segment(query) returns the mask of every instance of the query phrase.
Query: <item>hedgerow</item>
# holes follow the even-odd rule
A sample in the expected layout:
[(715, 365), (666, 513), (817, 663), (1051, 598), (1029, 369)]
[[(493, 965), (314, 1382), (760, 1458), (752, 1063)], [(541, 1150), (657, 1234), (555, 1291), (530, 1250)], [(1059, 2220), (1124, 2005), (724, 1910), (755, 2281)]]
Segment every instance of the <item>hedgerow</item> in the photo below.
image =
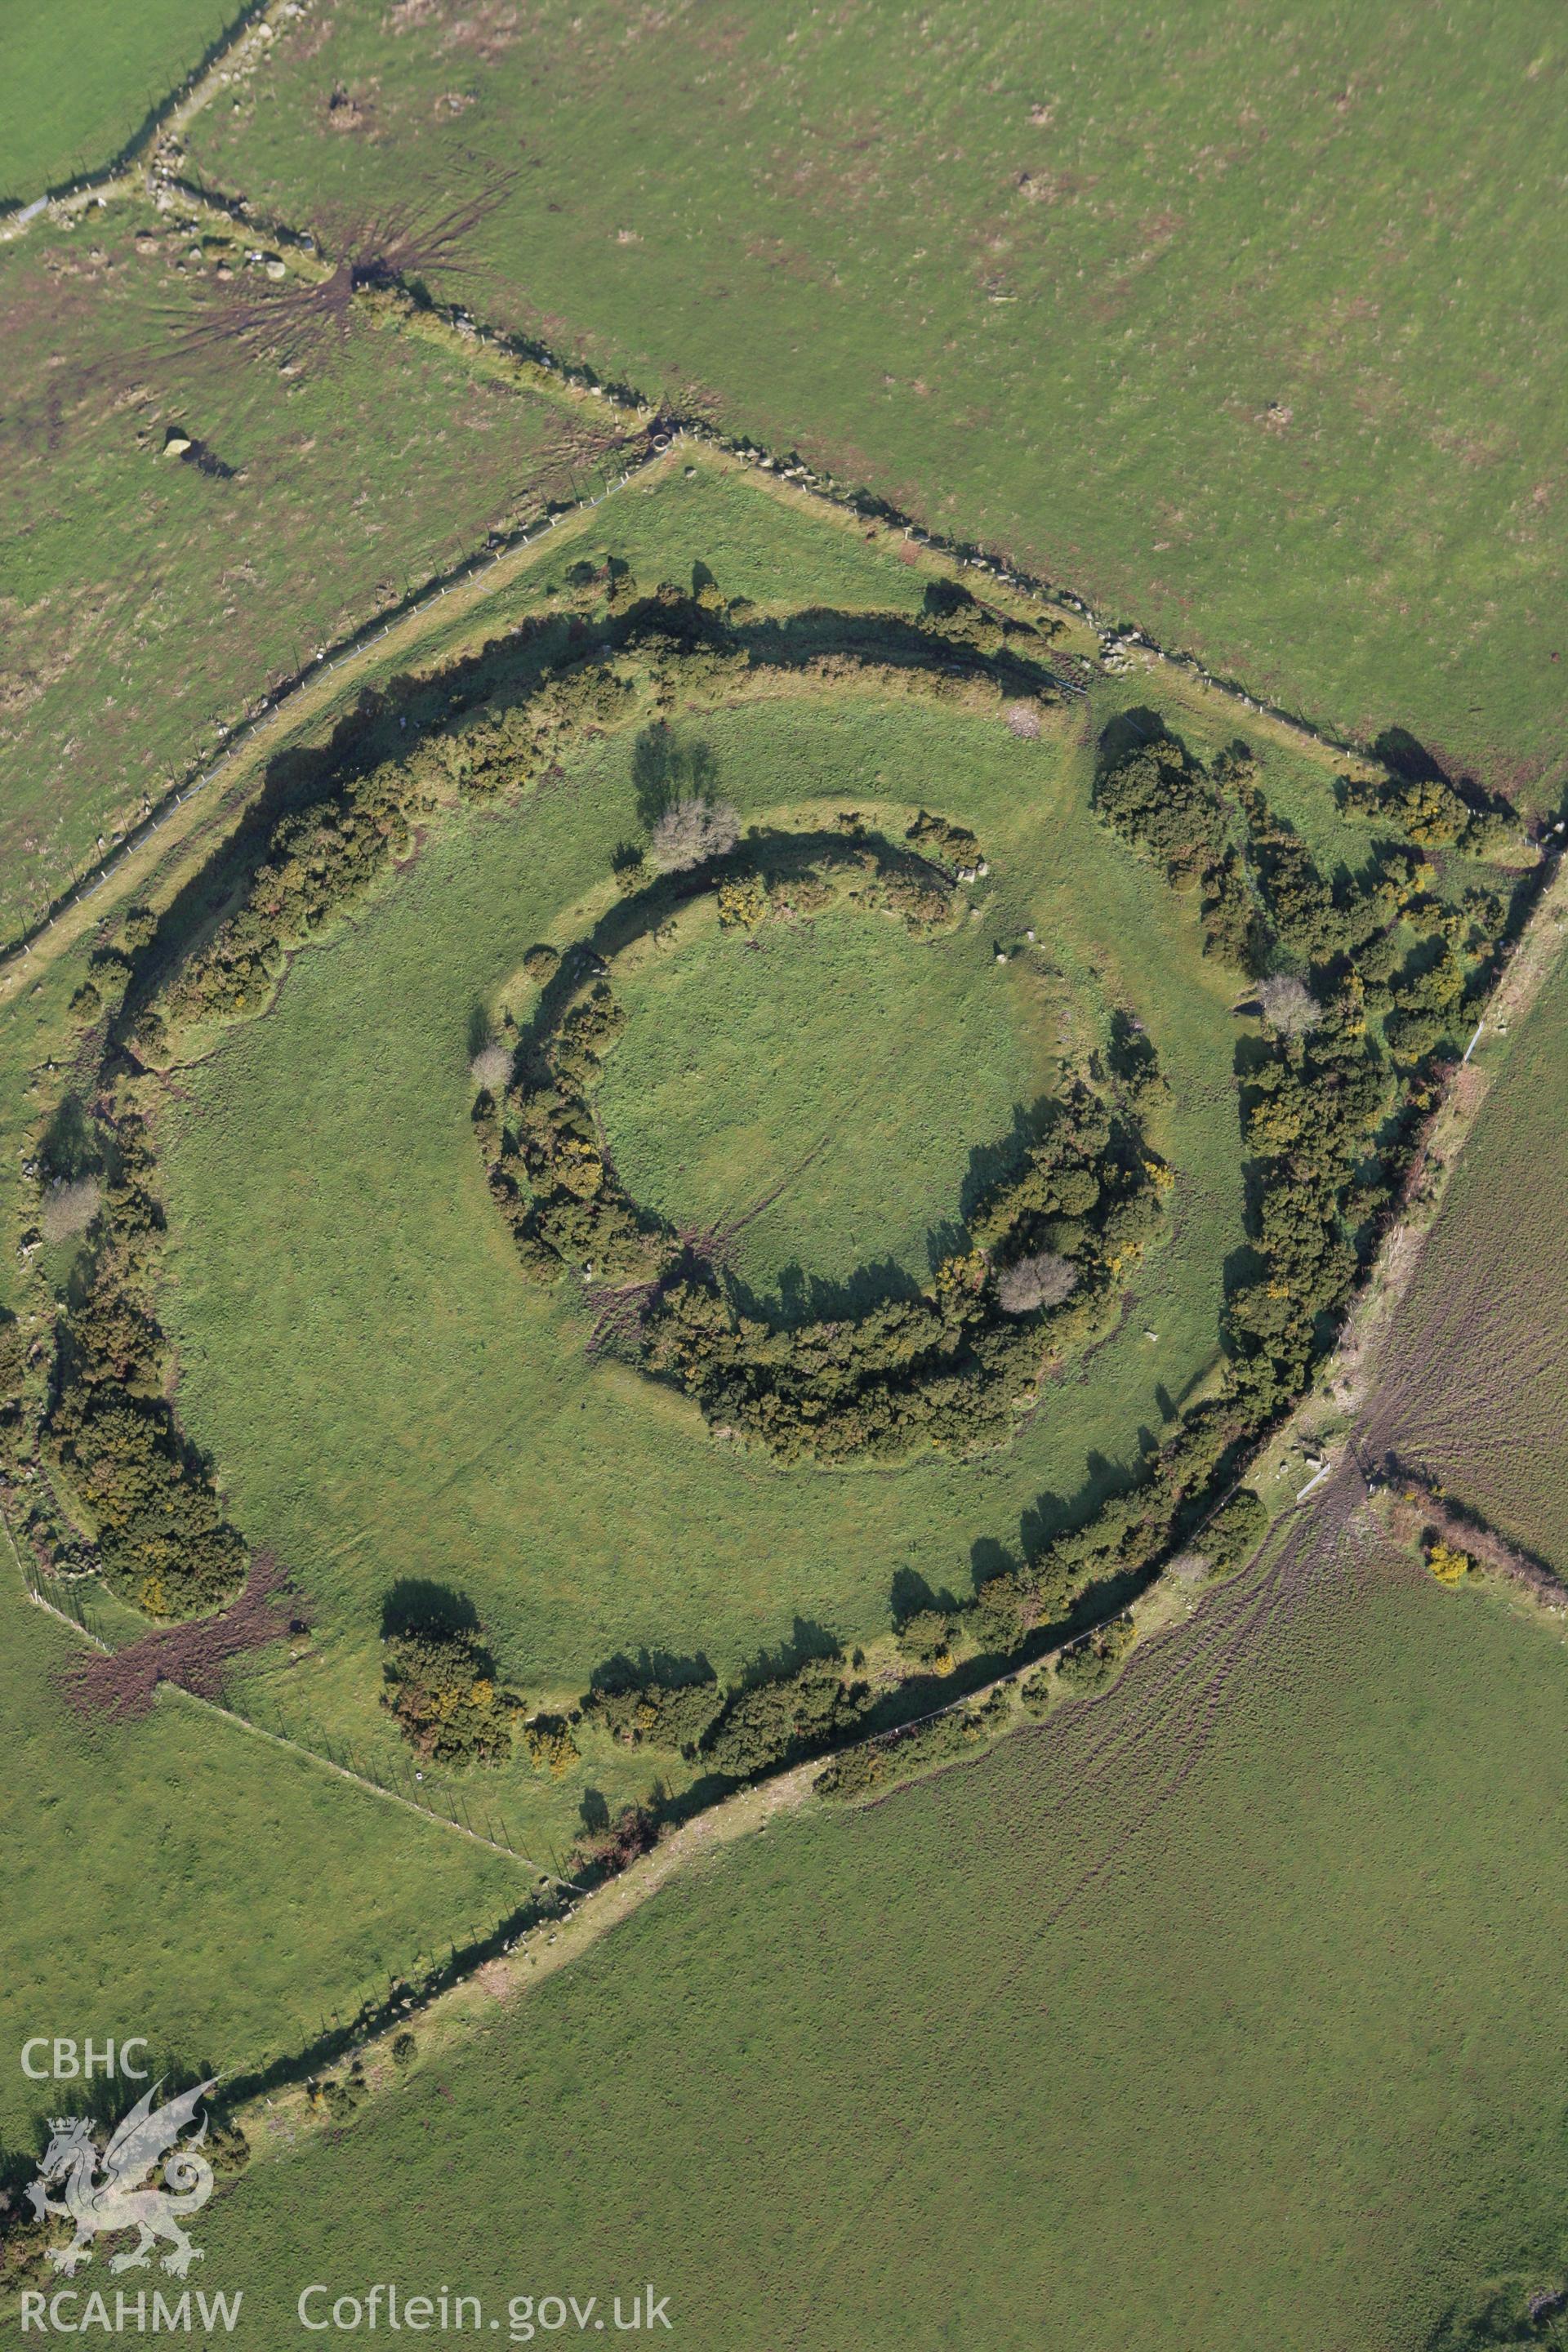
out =
[(185, 1618), (229, 1601), (243, 1584), (247, 1552), (239, 1533), (228, 1523), (205, 1466), (181, 1432), (166, 1395), (167, 1348), (153, 1312), (152, 1292), (163, 1213), (152, 1189), (153, 1157), (142, 1121), (128, 1113), (102, 1131), (103, 1182), (90, 1255), (79, 1293), (57, 1319), (50, 1394), (41, 1433), (44, 1450), (90, 1529), (97, 1561), (110, 1588), (154, 1618)]
[(1007, 1689), (999, 1687), (973, 1706), (951, 1708), (926, 1721), (852, 1748), (833, 1758), (814, 1783), (818, 1794), (846, 1801), (890, 1785), (916, 1772), (978, 1752), (1010, 1719), (1012, 1709)]

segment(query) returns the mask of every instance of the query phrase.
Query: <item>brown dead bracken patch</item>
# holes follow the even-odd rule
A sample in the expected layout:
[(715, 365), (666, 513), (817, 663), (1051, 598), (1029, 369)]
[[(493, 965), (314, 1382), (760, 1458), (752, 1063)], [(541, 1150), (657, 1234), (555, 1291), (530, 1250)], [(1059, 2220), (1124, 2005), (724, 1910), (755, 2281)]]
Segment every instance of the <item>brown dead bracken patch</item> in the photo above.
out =
[(153, 1633), (115, 1654), (78, 1656), (64, 1670), (60, 1679), (70, 1704), (81, 1713), (102, 1712), (124, 1720), (142, 1717), (150, 1710), (158, 1685), (167, 1682), (210, 1701), (223, 1698), (226, 1670), (233, 1659), (286, 1636), (300, 1620), (300, 1603), (289, 1594), (288, 1574), (273, 1554), (257, 1554), (240, 1596), (220, 1613)]

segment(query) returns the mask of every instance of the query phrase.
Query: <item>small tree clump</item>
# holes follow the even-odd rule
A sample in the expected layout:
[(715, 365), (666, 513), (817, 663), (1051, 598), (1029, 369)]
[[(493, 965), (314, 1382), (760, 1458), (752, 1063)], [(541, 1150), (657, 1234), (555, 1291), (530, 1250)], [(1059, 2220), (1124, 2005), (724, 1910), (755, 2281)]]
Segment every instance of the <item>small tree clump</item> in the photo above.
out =
[(728, 854), (740, 839), (741, 824), (738, 813), (729, 803), (693, 798), (676, 802), (658, 817), (652, 830), (651, 847), (653, 862), (663, 871), (669, 873), (689, 870)]
[(101, 1203), (101, 1188), (97, 1179), (89, 1176), (74, 1181), (59, 1180), (51, 1184), (44, 1197), (39, 1222), (44, 1239), (53, 1246), (83, 1234), (97, 1215)]
[(510, 1077), (514, 1059), (512, 1050), (499, 1040), (490, 1040), (474, 1055), (470, 1063), (470, 1073), (477, 1084), (491, 1095), (500, 1096)]
[(552, 979), (559, 969), (561, 961), (559, 950), (546, 943), (539, 943), (530, 948), (523, 959), (523, 970), (528, 979), (537, 986), (543, 987)]
[(942, 1610), (925, 1608), (909, 1618), (900, 1628), (896, 1641), (900, 1653), (928, 1671), (942, 1675), (952, 1673), (955, 1663), (952, 1654), (952, 1622)]
[(1007, 1314), (1018, 1315), (1062, 1305), (1079, 1283), (1079, 1269), (1069, 1259), (1046, 1250), (1020, 1259), (1002, 1270), (996, 1281), (998, 1302)]
[(412, 2032), (405, 2030), (397, 2034), (391, 2045), (391, 2055), (395, 2064), (405, 2069), (413, 2063), (417, 2052), (417, 2045), (416, 2038)]
[(1258, 993), (1265, 1023), (1279, 1035), (1301, 1036), (1310, 1033), (1319, 1024), (1321, 1011), (1302, 980), (1279, 973), (1265, 980)]
[(500, 1762), (510, 1750), (514, 1723), (522, 1706), (521, 1696), (497, 1684), (494, 1666), (476, 1633), (467, 1628), (432, 1623), (410, 1628), (386, 1638), (383, 1700), (416, 1752), (427, 1761), (454, 1765)]

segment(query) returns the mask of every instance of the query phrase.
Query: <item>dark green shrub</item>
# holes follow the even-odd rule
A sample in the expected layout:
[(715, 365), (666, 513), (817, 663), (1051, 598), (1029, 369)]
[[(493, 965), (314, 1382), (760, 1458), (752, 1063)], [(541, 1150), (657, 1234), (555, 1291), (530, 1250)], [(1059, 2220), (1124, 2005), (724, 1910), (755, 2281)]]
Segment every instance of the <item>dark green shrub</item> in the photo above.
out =
[(416, 1752), (429, 1762), (458, 1766), (500, 1762), (510, 1752), (522, 1696), (499, 1684), (494, 1664), (476, 1631), (432, 1621), (385, 1635), (383, 1701)]
[(1211, 1573), (1225, 1573), (1247, 1559), (1260, 1542), (1269, 1525), (1268, 1509), (1254, 1490), (1242, 1486), (1227, 1498), (1194, 1541), (1210, 1564)]
[(731, 1692), (702, 1742), (701, 1756), (713, 1770), (738, 1780), (750, 1778), (848, 1732), (870, 1703), (870, 1691), (863, 1682), (847, 1683), (837, 1659), (810, 1659), (793, 1674)]

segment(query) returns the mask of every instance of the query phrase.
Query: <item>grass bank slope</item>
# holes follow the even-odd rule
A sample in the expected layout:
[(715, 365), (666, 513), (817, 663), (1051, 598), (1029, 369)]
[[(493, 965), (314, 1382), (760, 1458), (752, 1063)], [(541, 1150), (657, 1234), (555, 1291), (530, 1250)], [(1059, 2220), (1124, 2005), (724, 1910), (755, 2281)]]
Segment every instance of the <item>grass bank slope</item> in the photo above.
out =
[(1557, 262), (1567, 200), (1555, 163), (1565, 57), (1552, 5), (1258, 12), (1236, 0), (976, 15), (964, 0), (940, 0), (914, 24), (889, 0), (858, 0), (786, 27), (767, 9), (681, 5), (630, 22), (620, 5), (549, 0), (515, 27), (447, 0), (388, 14), (378, 0), (344, 0), (327, 35), (303, 25), (237, 107), (196, 124), (192, 152), (215, 181), (342, 236), (378, 209), (448, 204), (456, 187), (493, 207), (432, 284), (448, 299), (581, 351), (605, 371), (700, 404), (777, 447), (792, 445), (958, 534), (985, 537), (1288, 703), (1362, 730), (1400, 722), (1497, 780), (1541, 789), (1556, 763), (1568, 504), (1558, 489), (1568, 298)]
[[(1207, 1671), (1159, 1685), (1173, 1648), (1145, 1653), (1110, 1699), (858, 1815), (803, 1818), (675, 1883), (574, 1969), (425, 2067), (337, 2141), (256, 2169), (211, 2218), (208, 2279), (244, 2285), (261, 2344), (292, 2342), (299, 2285), (384, 2278), (479, 2293), (493, 2314), (514, 2294), (625, 2294), (654, 2279), (682, 2340), (700, 2348), (1077, 2346), (1089, 2352), (1233, 2352), (1238, 2345), (1413, 2352), (1498, 2277), (1518, 2296), (1562, 2277), (1565, 1999), (1554, 1962), (1563, 1900), (1565, 1656), (1498, 1607), (1446, 1594), (1396, 1563), (1362, 1561), (1362, 1582), (1326, 1560), (1279, 1640), (1249, 1648), (1202, 1743)], [(1174, 1640), (1215, 1667), (1197, 1624)]]

